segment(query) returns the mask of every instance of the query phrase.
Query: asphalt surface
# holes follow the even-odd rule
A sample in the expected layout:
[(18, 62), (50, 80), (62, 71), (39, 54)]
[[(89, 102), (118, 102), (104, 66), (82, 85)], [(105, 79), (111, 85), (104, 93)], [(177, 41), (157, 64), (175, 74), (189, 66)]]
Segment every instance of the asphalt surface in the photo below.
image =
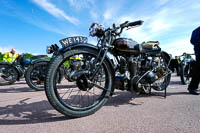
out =
[(140, 95), (135, 98), (131, 93), (124, 91), (117, 91), (115, 95), (108, 100), (110, 101), (94, 114), (86, 117), (73, 119), (64, 116), (52, 108), (48, 102), (44, 92), (42, 91), (37, 92), (29, 88), (23, 80), (12, 85), (6, 86), (0, 86), (0, 133), (78, 133), (101, 133), (105, 132), (112, 133), (162, 133), (200, 133), (200, 96), (196, 96), (188, 94), (187, 89), (187, 85), (182, 85), (179, 77), (173, 76), (168, 88), (167, 99), (163, 98), (164, 92), (157, 92), (153, 91), (151, 95)]

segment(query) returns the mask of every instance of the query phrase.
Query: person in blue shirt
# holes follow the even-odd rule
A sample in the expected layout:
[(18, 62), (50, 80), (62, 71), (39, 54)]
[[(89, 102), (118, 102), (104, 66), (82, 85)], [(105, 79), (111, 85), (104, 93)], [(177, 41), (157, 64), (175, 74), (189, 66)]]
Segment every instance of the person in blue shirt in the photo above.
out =
[(200, 90), (198, 88), (200, 81), (200, 69), (199, 71), (200, 65), (200, 25), (199, 27), (195, 29), (192, 33), (191, 39), (190, 41), (194, 46), (194, 50), (196, 58), (196, 60), (193, 70), (192, 74), (192, 78), (190, 84), (188, 85), (188, 89), (189, 93), (194, 95), (198, 95), (200, 94)]

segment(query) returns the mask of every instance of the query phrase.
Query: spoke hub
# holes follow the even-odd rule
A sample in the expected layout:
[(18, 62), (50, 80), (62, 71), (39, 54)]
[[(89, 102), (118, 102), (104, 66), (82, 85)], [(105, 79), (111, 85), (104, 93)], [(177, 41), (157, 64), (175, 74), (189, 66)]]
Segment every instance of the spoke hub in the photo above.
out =
[(86, 91), (90, 88), (89, 87), (88, 79), (84, 74), (82, 75), (78, 78), (76, 84), (77, 82), (77, 86), (78, 86), (80, 90), (85, 91)]

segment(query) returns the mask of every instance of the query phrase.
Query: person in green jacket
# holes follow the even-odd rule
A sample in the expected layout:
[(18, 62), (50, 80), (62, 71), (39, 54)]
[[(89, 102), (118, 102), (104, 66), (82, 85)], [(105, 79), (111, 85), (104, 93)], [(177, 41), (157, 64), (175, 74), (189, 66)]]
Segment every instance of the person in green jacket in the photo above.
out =
[(3, 58), (3, 62), (7, 62), (11, 63), (15, 61), (15, 59), (20, 55), (17, 54), (15, 49), (13, 48), (12, 47), (11, 52), (7, 52), (5, 53)]

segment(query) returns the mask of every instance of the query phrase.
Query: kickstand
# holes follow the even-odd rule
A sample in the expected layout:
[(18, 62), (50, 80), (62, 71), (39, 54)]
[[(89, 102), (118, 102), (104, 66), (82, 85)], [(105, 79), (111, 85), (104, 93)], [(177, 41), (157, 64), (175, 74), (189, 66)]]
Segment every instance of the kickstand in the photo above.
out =
[(165, 91), (164, 94), (165, 92), (164, 97), (165, 99), (167, 95), (167, 86), (164, 91)]
[(149, 94), (150, 96), (152, 89), (152, 88), (150, 87)]

